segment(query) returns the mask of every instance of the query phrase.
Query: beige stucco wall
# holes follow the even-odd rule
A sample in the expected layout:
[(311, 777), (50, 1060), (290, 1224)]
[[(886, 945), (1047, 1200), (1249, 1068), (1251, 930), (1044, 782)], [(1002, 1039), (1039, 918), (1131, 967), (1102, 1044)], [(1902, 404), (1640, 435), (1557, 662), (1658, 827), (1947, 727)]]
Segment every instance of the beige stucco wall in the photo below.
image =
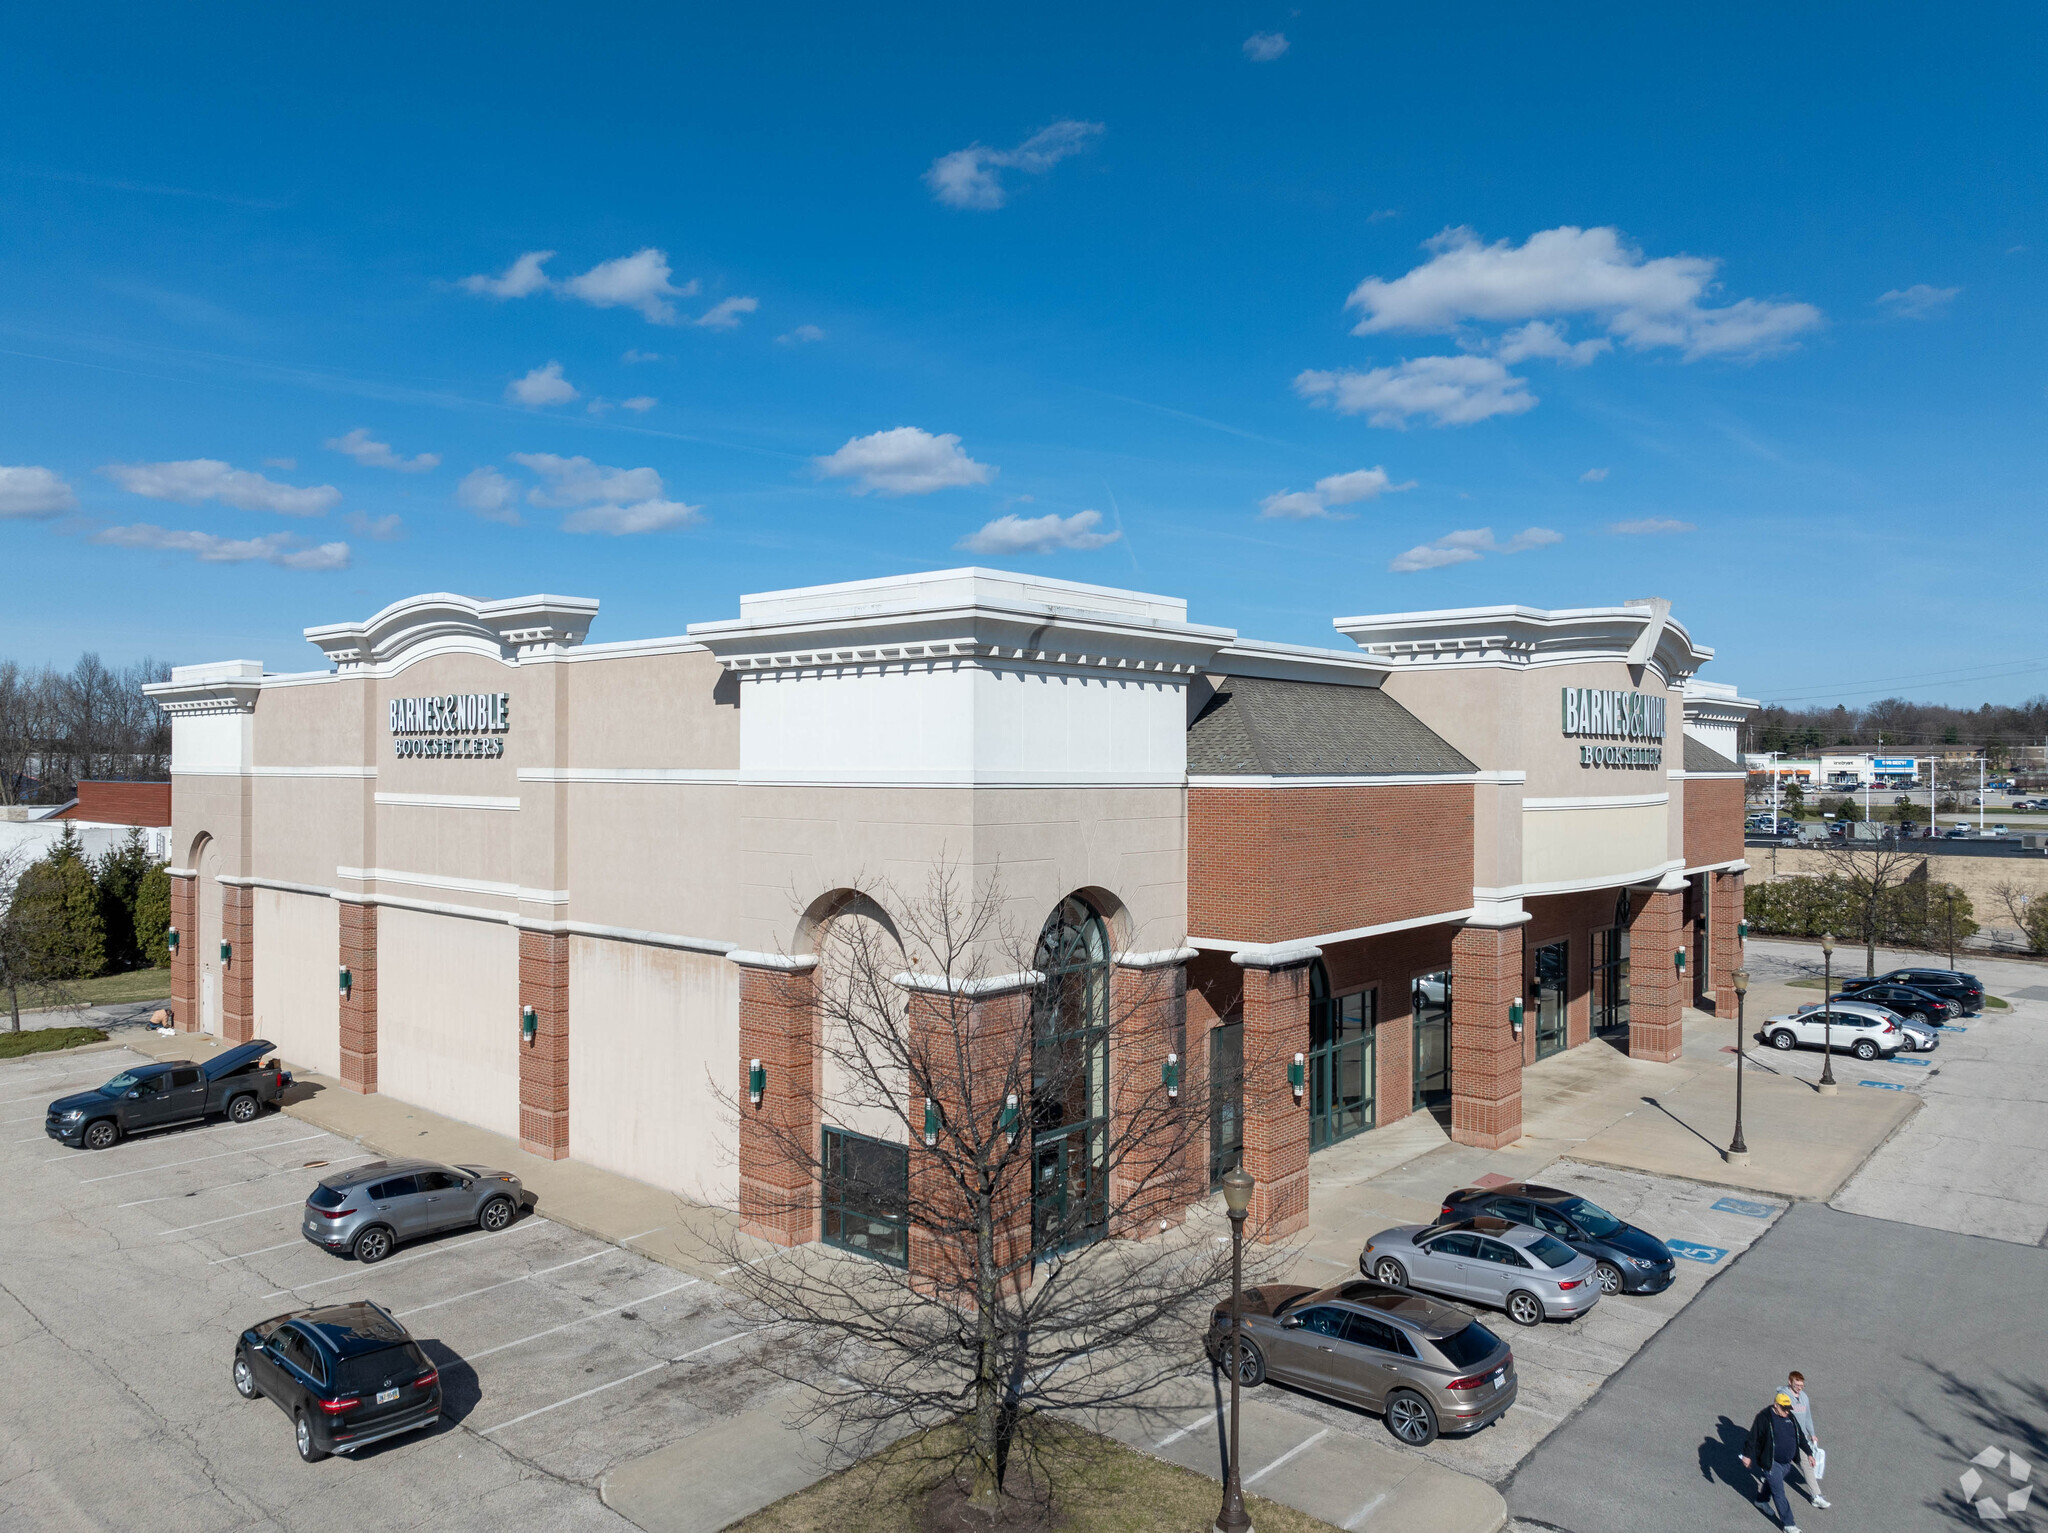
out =
[(338, 1077), (340, 1072), (338, 959), (340, 914), (336, 900), (257, 887), (250, 891), (253, 898), (255, 945), (260, 960), (254, 970), (255, 1036), (270, 1038), (287, 1065)]
[(739, 687), (707, 651), (696, 648), (651, 656), (588, 654), (566, 664), (567, 705), (572, 723), (565, 763), (573, 767), (735, 769), (739, 763)]
[(580, 1161), (641, 1180), (699, 1201), (728, 1205), (736, 1199), (734, 1126), (728, 1121), (738, 1059), (738, 970), (721, 957), (642, 944), (576, 937), (569, 944), (571, 1013), (570, 1034), (570, 1154)]
[(1524, 883), (1533, 885), (1582, 884), (1616, 874), (1654, 869), (1666, 861), (1666, 805), (1657, 804), (1607, 808), (1525, 809), (1521, 818)]
[(518, 934), (505, 924), (386, 907), (379, 914), (379, 1083), (384, 1094), (514, 1138), (519, 1134)]

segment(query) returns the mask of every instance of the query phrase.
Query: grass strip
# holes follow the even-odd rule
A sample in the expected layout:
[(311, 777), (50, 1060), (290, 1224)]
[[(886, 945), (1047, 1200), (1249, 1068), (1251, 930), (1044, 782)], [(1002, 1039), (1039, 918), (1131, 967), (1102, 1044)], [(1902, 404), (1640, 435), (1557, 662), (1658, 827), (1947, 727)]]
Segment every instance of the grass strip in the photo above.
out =
[(11, 1031), (0, 1031), (0, 1059), (20, 1057), (32, 1054), (75, 1047), (85, 1044), (106, 1041), (108, 1035), (100, 1029), (88, 1027), (67, 1027)]

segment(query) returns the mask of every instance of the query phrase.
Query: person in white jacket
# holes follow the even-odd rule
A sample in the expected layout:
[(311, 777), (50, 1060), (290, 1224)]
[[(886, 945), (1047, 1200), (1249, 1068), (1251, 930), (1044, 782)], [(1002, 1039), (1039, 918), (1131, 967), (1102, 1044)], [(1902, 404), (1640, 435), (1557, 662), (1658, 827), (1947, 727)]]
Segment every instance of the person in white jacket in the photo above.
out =
[(1825, 1453), (1820, 1447), (1812, 1415), (1812, 1406), (1803, 1373), (1795, 1370), (1789, 1374), (1787, 1390), (1792, 1402), (1792, 1413), (1814, 1450), (1802, 1467), (1810, 1480), (1812, 1492), (1811, 1501), (1816, 1508), (1827, 1508), (1830, 1504), (1823, 1494), (1821, 1483), (1825, 1465)]

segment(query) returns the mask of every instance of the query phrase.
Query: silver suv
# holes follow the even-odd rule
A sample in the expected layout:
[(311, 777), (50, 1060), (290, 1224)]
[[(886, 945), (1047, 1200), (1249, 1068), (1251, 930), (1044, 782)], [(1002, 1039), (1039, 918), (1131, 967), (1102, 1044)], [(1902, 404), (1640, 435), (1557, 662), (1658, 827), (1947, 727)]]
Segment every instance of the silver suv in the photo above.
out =
[(383, 1260), (403, 1241), (452, 1229), (477, 1226), (490, 1233), (508, 1228), (518, 1215), (524, 1199), (523, 1185), (513, 1174), (483, 1167), (446, 1165), (424, 1160), (377, 1161), (323, 1178), (306, 1202), (302, 1228), (307, 1240), (329, 1251), (351, 1254), (366, 1264)]
[(1360, 1272), (1383, 1283), (1431, 1291), (1500, 1308), (1517, 1324), (1534, 1327), (1547, 1318), (1574, 1318), (1592, 1309), (1600, 1297), (1595, 1258), (1581, 1254), (1547, 1233), (1497, 1217), (1476, 1216), (1428, 1226), (1412, 1225), (1385, 1230), (1368, 1241), (1359, 1259)]

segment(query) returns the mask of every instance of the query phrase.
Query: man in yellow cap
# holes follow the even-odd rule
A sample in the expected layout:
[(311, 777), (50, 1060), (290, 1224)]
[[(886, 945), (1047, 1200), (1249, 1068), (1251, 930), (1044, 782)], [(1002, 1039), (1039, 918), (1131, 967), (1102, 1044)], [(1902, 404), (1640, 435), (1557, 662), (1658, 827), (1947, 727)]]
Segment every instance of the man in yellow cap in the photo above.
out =
[(1785, 1478), (1801, 1457), (1812, 1453), (1810, 1440), (1792, 1413), (1792, 1397), (1782, 1390), (1754, 1419), (1741, 1463), (1764, 1474), (1769, 1498), (1785, 1533), (1798, 1533), (1784, 1487)]

